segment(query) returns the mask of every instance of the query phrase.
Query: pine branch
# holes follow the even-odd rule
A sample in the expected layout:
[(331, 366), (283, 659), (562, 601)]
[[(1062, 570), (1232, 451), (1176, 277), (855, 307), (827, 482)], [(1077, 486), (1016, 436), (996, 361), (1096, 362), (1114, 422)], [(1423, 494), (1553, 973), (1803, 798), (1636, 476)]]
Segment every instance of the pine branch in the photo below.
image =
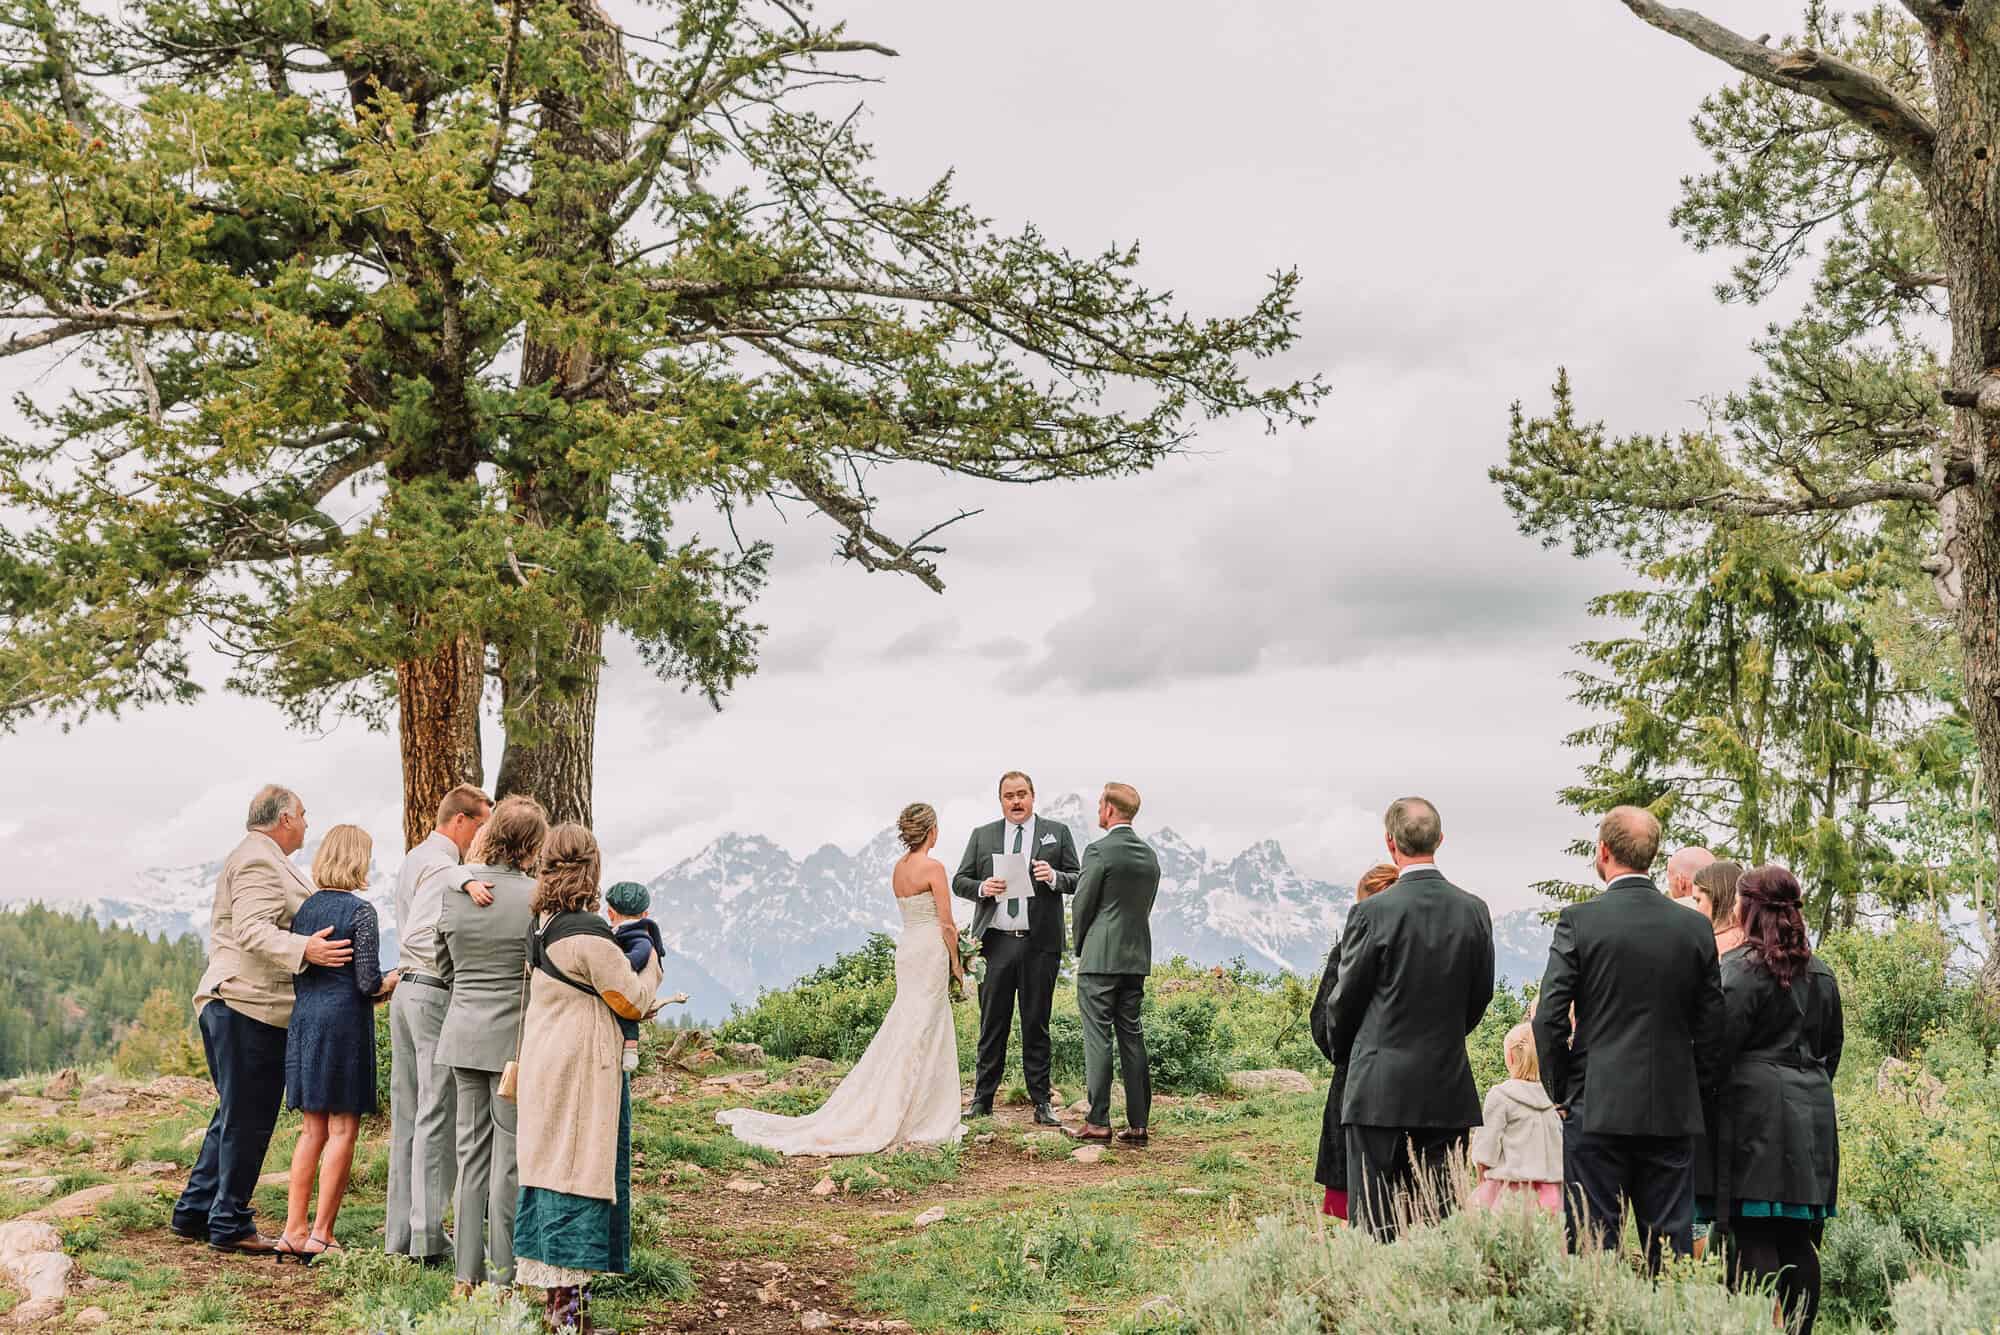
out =
[(1838, 57), (1809, 48), (1780, 52), (1743, 36), (1693, 10), (1674, 8), (1647, 0), (1621, 0), (1637, 17), (1754, 78), (1812, 99), (1840, 111), (1881, 140), (1921, 180), (1928, 181), (1933, 170), (1936, 130), (1927, 117), (1881, 78)]

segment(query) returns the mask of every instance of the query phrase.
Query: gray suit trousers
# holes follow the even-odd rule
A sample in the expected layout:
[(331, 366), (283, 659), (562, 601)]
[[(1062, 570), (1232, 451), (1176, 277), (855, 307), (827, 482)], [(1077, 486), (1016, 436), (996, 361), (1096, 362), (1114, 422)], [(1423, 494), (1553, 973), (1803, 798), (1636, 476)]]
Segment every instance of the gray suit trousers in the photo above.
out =
[(1149, 1066), (1140, 1019), (1147, 974), (1078, 974), (1078, 1003), (1083, 1032), (1087, 1097), (1090, 1105), (1087, 1121), (1093, 1126), (1108, 1127), (1114, 1042), (1118, 1069), (1124, 1087), (1127, 1125), (1135, 1130), (1148, 1128), (1151, 1099)]
[(444, 1221), (456, 1178), (454, 1092), (451, 1069), (435, 1065), (437, 1041), (447, 1008), (448, 992), (416, 982), (399, 985), (390, 1002), (392, 1061), (391, 1144), (385, 1223), (385, 1251), (425, 1259), (446, 1251)]
[(474, 1284), (489, 1281), (504, 1287), (512, 1283), (514, 1264), (512, 1238), (518, 1183), (515, 1104), (498, 1096), (501, 1073), (452, 1067), (455, 1082), (458, 1171), (455, 1248), (456, 1278)]

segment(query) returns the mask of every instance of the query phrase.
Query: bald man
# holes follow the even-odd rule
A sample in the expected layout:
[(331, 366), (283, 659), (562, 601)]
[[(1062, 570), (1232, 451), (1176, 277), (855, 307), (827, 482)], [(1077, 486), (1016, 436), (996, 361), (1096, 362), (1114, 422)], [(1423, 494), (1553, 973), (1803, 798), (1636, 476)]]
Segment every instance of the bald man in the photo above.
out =
[(1703, 1101), (1714, 1092), (1721, 1057), (1723, 1000), (1713, 934), (1703, 917), (1685, 912), (1658, 891), (1648, 872), (1658, 855), (1660, 824), (1646, 809), (1621, 805), (1603, 817), (1595, 850), (1596, 871), (1606, 889), (1593, 899), (1565, 907), (1557, 918), (1533, 1024), (1544, 1086), (1563, 1119), (1566, 1231), (1573, 1251), (1587, 1232), (1606, 1250), (1615, 1250), (1628, 1204), (1655, 1274), (1667, 1249), (1682, 1257), (1691, 1254), (1693, 1211), (1693, 1142), (1704, 1130)]
[(1715, 855), (1704, 847), (1690, 846), (1678, 850), (1669, 858), (1666, 869), (1667, 894), (1671, 898), (1693, 908), (1694, 876), (1716, 860)]

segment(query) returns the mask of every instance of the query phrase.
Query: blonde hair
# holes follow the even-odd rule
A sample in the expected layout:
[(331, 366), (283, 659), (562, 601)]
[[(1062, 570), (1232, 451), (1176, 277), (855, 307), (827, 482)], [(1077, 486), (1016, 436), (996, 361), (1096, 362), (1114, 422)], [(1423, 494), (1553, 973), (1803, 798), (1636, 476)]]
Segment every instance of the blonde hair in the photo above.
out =
[(897, 826), (899, 840), (908, 851), (916, 852), (937, 828), (937, 817), (934, 808), (929, 803), (917, 802), (905, 807), (899, 815)]
[(321, 889), (358, 890), (367, 888), (372, 853), (372, 837), (360, 827), (350, 824), (342, 824), (333, 827), (326, 835), (315, 854), (311, 870), (312, 881)]
[(530, 910), (536, 914), (561, 911), (594, 912), (598, 909), (601, 862), (599, 846), (592, 832), (585, 826), (572, 822), (558, 825), (550, 830), (541, 848), (539, 876)]
[(458, 816), (485, 817), (493, 805), (492, 800), (484, 791), (470, 784), (459, 784), (446, 793), (441, 800), (434, 825), (440, 829)]
[(1507, 1070), (1511, 1078), (1528, 1081), (1537, 1081), (1540, 1077), (1538, 1054), (1531, 1024), (1523, 1022), (1510, 1029), (1502, 1042)]
[(1109, 782), (1104, 785), (1102, 799), (1119, 816), (1128, 821), (1135, 819), (1140, 807), (1140, 797), (1136, 789), (1127, 783)]

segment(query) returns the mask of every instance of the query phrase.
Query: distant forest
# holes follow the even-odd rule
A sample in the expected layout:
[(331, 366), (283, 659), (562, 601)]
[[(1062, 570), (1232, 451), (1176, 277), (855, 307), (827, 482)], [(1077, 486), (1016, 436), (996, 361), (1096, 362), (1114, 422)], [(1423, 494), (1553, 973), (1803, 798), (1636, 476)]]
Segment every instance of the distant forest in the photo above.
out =
[(121, 927), (100, 925), (92, 916), (61, 913), (34, 903), (16, 911), (0, 912), (0, 1077), (111, 1058), (151, 994), (162, 990), (177, 998), (191, 1021), (191, 999), (204, 967), (205, 955), (200, 940), (190, 934), (170, 943)]

